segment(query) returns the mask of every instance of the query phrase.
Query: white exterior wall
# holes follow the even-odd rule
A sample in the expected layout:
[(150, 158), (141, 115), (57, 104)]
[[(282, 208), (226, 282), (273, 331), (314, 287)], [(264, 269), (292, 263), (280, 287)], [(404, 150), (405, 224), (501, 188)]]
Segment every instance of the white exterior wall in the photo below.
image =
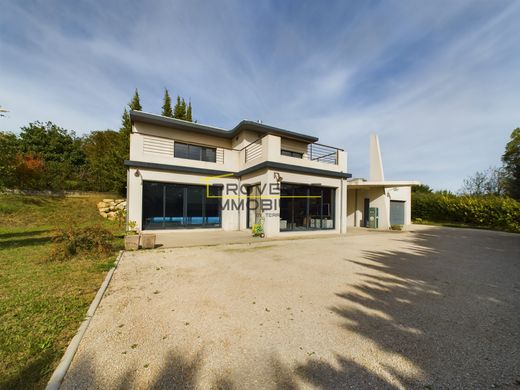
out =
[[(282, 146), (295, 151), (306, 149), (307, 143), (283, 139), (280, 136), (269, 134), (259, 138), (259, 134), (253, 131), (243, 131), (232, 139), (140, 123), (134, 123), (133, 132), (130, 137), (130, 160), (141, 162), (233, 172), (238, 172), (266, 161), (278, 162), (301, 167), (313, 168), (335, 172), (346, 172), (346, 153), (338, 150), (338, 161), (336, 165), (284, 156), (280, 153)], [(276, 171), (283, 177), (283, 181), (288, 183), (311, 184), (319, 183), (325, 187), (335, 188), (335, 230), (300, 232), (280, 232), (279, 216), (266, 216), (264, 227), (267, 236), (299, 234), (338, 233), (345, 233), (347, 226), (347, 182), (343, 179), (280, 171)], [(201, 174), (164, 171), (151, 168), (129, 168), (127, 178), (128, 220), (136, 221), (138, 228), (142, 228), (143, 181), (150, 181), (202, 185), (206, 184)], [(223, 152), (223, 161), (209, 162), (177, 158), (173, 156), (174, 141), (205, 145), (215, 147)], [(257, 184), (268, 186), (272, 183), (276, 183), (275, 171), (265, 169), (239, 178), (233, 177), (220, 178), (209, 182), (222, 183), (233, 183), (237, 185), (250, 185)], [(222, 210), (221, 223), (221, 230), (247, 230), (247, 210), (241, 210)], [(260, 157), (245, 162), (245, 147), (255, 141), (259, 142), (261, 149)], [(277, 208), (267, 212), (271, 214), (279, 214), (279, 198)], [(245, 200), (245, 195), (241, 195), (235, 201)]]
[[(347, 223), (349, 227), (363, 227), (364, 213), (364, 199), (367, 198), (370, 200), (370, 207), (377, 207), (379, 210), (379, 229), (390, 229), (390, 200), (405, 201), (405, 225), (411, 224), (411, 186), (395, 187), (390, 187), (378, 186), (380, 187), (360, 188), (348, 188), (348, 195)], [(356, 191), (357, 193), (357, 204), (356, 201)]]

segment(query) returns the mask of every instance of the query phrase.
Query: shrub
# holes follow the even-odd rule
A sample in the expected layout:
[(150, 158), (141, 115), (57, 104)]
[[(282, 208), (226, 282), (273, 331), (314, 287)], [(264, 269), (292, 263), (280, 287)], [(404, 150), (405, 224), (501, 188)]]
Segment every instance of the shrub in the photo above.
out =
[(113, 250), (113, 236), (111, 232), (101, 227), (79, 227), (71, 226), (63, 229), (59, 229), (53, 240), (55, 245), (54, 246), (50, 258), (54, 260), (64, 260), (69, 259), (77, 255), (109, 255)]
[(508, 197), (490, 196), (481, 197), (477, 196), (457, 196), (449, 194), (421, 194), (417, 193), (412, 198), (412, 218), (415, 220), (423, 220), (435, 222), (440, 222), (461, 223), (479, 227), (484, 227), (513, 232), (520, 232), (520, 202)]

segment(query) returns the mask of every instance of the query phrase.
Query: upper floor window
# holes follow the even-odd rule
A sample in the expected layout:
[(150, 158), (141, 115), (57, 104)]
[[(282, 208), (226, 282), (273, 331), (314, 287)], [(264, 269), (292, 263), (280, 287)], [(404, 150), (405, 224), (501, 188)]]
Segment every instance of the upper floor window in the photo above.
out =
[(216, 162), (216, 148), (214, 148), (196, 145), (178, 142), (174, 142), (174, 157), (195, 160), (212, 162)]
[(303, 157), (303, 153), (286, 150), (281, 149), (281, 155), (293, 157), (302, 159)]

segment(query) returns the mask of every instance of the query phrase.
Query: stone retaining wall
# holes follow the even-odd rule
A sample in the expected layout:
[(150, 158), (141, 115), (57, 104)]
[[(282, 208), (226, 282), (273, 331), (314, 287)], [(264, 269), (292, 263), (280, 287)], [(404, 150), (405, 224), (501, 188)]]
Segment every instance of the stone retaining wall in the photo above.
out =
[(101, 216), (110, 220), (114, 220), (117, 219), (118, 215), (124, 216), (124, 214), (126, 211), (126, 199), (104, 199), (96, 205)]

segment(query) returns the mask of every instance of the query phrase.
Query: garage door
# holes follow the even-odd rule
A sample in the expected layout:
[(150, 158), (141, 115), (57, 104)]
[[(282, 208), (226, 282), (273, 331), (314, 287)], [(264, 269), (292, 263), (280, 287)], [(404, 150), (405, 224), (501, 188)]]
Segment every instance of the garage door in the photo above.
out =
[(393, 225), (404, 225), (404, 210), (405, 202), (403, 201), (390, 201), (390, 224)]

